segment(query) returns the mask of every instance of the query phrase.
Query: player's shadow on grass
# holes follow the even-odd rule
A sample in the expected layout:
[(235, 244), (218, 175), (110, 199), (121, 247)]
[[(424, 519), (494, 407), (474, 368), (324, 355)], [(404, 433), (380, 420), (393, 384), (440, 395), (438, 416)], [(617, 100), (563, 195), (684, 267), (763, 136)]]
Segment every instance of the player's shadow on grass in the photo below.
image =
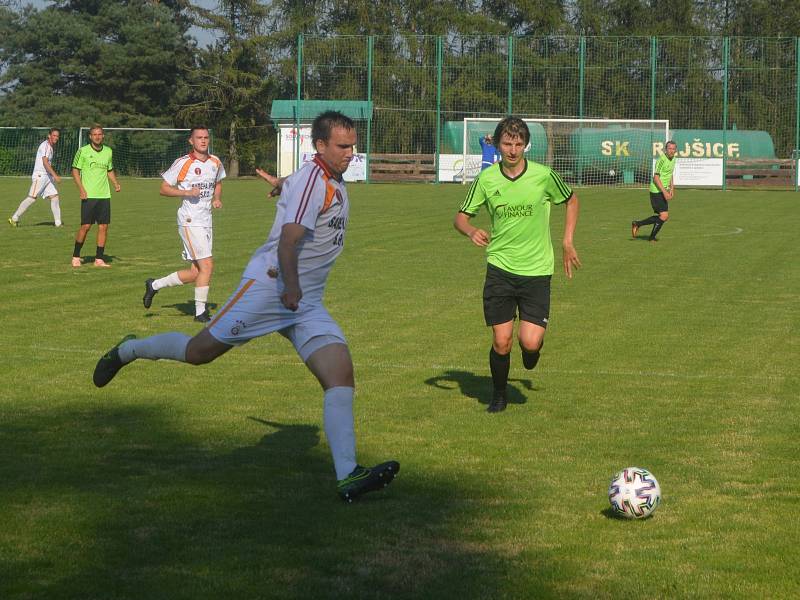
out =
[[(442, 374), (425, 380), (426, 384), (439, 389), (453, 389), (453, 385), (447, 384), (457, 384), (463, 395), (476, 400), (482, 404), (488, 405), (492, 398), (492, 381), (490, 376), (477, 375), (471, 372), (451, 369), (446, 371)], [(518, 384), (526, 390), (532, 391), (536, 390), (529, 379), (509, 379), (509, 384), (507, 388), (507, 399), (509, 404), (525, 404), (527, 399), (524, 393), (520, 391), (514, 383)]]
[[(181, 303), (167, 304), (161, 305), (161, 308), (173, 308), (185, 315), (195, 317), (195, 303), (194, 299), (189, 299)], [(218, 308), (218, 303), (208, 302), (206, 306), (208, 310), (213, 311)]]
[[(80, 258), (83, 265), (93, 265), (96, 258), (95, 253), (90, 255), (82, 255)], [(103, 259), (106, 263), (111, 264), (115, 262), (125, 262), (117, 256), (113, 255), (104, 254)]]

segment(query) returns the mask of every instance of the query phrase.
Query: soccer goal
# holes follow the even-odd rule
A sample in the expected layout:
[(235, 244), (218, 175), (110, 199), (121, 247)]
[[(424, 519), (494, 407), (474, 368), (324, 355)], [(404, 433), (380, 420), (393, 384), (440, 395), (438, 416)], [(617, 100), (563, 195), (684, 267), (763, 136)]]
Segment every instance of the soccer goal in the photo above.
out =
[[(652, 176), (653, 162), (669, 138), (669, 120), (556, 119), (522, 118), (528, 125), (531, 135), (530, 145), (526, 149), (526, 158), (552, 167), (571, 185), (639, 186), (648, 184)], [(487, 135), (492, 135), (501, 118), (463, 118), (463, 183), (473, 180), (480, 171), (482, 158), (480, 140)]]
[[(113, 128), (104, 128), (105, 137), (104, 142), (113, 149), (113, 163), (115, 171), (118, 175), (148, 178), (158, 177), (172, 164), (174, 160), (190, 151), (188, 143), (189, 129), (129, 128)], [(89, 143), (89, 127), (81, 127), (79, 133), (79, 146)], [(211, 141), (209, 151), (213, 153), (213, 135), (210, 131)]]

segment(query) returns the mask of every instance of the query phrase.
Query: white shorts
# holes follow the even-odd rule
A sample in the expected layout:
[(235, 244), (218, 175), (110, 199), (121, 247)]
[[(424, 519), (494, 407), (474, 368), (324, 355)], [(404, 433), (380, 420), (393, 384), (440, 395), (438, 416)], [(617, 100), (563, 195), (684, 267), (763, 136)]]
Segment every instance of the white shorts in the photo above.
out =
[[(244, 278), (239, 287), (214, 317), (207, 327), (214, 338), (223, 343), (235, 346), (241, 345), (251, 340), (277, 331), (291, 341), (304, 362), (317, 349), (332, 342), (346, 344), (345, 336), (338, 325), (320, 302), (308, 302), (303, 297), (296, 313), (282, 306), (278, 283), (264, 283)], [(322, 344), (311, 342), (315, 339), (322, 340)]]
[(209, 227), (195, 227), (179, 226), (178, 231), (183, 243), (184, 249), (182, 253), (183, 259), (187, 261), (194, 261), (200, 259), (207, 258), (212, 256), (212, 247), (213, 229)]
[(58, 195), (58, 192), (52, 179), (49, 174), (38, 174), (32, 175), (32, 181), (28, 196), (32, 198), (49, 198)]

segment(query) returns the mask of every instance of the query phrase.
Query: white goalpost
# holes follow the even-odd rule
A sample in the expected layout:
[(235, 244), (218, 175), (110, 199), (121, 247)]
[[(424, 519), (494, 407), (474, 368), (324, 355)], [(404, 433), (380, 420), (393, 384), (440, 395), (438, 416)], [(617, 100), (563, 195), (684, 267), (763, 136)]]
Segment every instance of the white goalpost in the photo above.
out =
[[(669, 120), (571, 118), (567, 119), (547, 119), (522, 117), (530, 129), (531, 141), (526, 151), (527, 158), (552, 167), (570, 184), (639, 187), (650, 182), (654, 162), (669, 137)], [(462, 136), (463, 163), (462, 183), (473, 180), (481, 170), (482, 158), (480, 140), (487, 135), (491, 135), (502, 117), (488, 118), (464, 118)]]

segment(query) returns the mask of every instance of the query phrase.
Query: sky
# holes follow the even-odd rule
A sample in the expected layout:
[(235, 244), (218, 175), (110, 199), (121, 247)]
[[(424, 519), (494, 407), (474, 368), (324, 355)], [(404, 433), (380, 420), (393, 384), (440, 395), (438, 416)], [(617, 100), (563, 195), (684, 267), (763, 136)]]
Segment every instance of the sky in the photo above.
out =
[[(198, 46), (203, 47), (210, 45), (214, 39), (213, 34), (207, 30), (195, 27), (191, 27), (188, 33), (198, 41)], [(51, 0), (23, 0), (19, 3), (23, 5), (32, 4), (36, 9), (41, 9), (51, 4)], [(210, 9), (215, 8), (219, 5), (216, 0), (194, 0), (194, 4), (201, 7)]]

